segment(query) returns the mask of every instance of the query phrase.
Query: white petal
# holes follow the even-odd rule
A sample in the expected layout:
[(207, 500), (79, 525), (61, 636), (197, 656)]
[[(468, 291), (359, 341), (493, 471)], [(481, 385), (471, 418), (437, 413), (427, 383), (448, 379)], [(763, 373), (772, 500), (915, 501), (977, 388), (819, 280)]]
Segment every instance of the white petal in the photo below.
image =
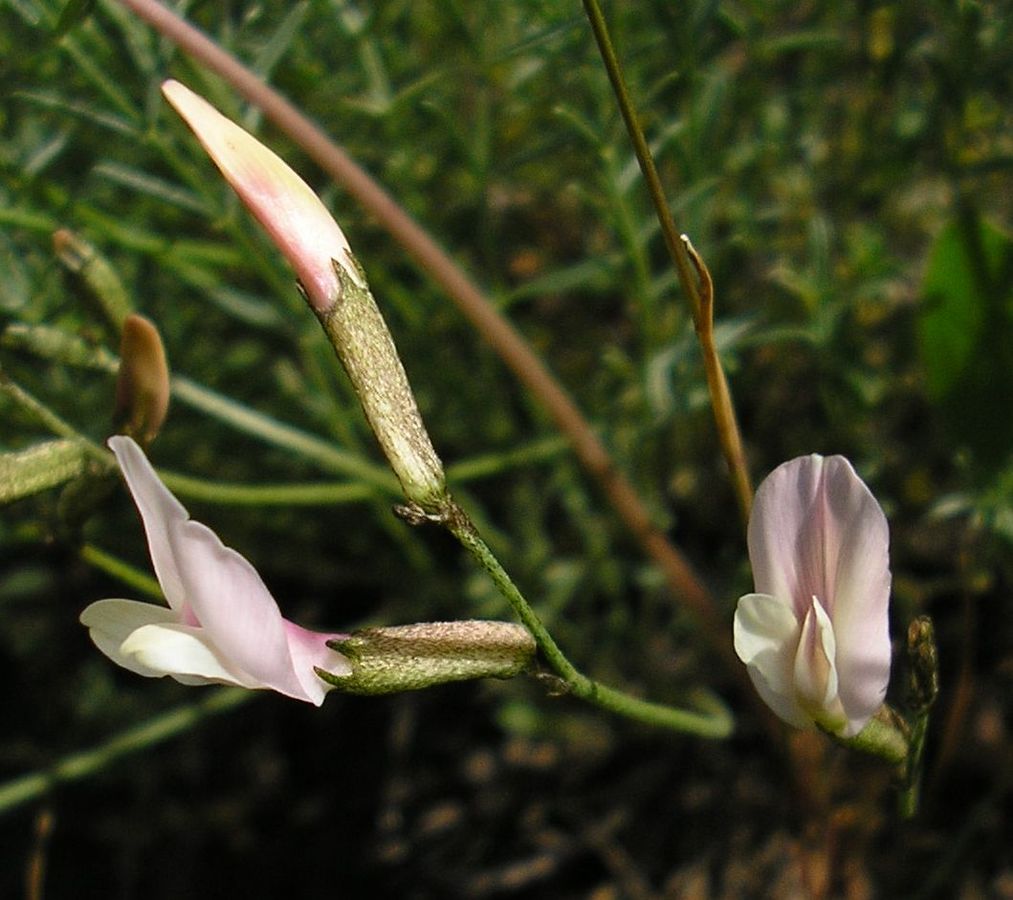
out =
[(803, 728), (811, 726), (811, 720), (799, 706), (796, 695), (793, 670), (799, 635), (799, 624), (789, 601), (782, 597), (756, 593), (745, 595), (739, 599), (734, 619), (734, 645), (739, 658), (747, 665), (750, 676), (760, 696), (779, 717), (795, 727)]
[[(840, 702), (847, 716), (849, 733), (857, 732), (881, 704), (889, 681), (890, 657), (888, 610), (890, 583), (887, 522), (878, 503), (847, 460), (839, 456), (824, 458), (814, 454), (787, 462), (773, 471), (758, 489), (749, 526), (749, 549), (757, 591), (789, 599), (800, 624), (810, 615), (811, 598), (817, 595), (831, 623), (837, 652), (833, 660)], [(824, 633), (815, 619), (809, 626)]]
[(89, 630), (89, 635), (100, 651), (120, 666), (143, 676), (154, 677), (164, 673), (149, 668), (133, 657), (122, 652), (121, 645), (133, 632), (148, 625), (173, 623), (179, 619), (174, 611), (154, 604), (122, 599), (105, 599), (91, 604), (81, 613), (80, 620)]
[(135, 660), (155, 675), (170, 675), (187, 684), (218, 683), (254, 688), (263, 686), (234, 669), (211, 643), (201, 629), (176, 623), (146, 625), (136, 630), (123, 642), (120, 651), (124, 656)]
[(799, 703), (812, 720), (825, 729), (834, 733), (842, 733), (847, 723), (838, 695), (838, 677), (834, 662), (836, 654), (836, 643), (833, 627), (829, 617), (816, 597), (812, 597), (810, 609), (803, 623), (794, 664), (794, 681)]
[(154, 570), (167, 601), (173, 609), (182, 611), (185, 607), (185, 594), (181, 582), (177, 563), (168, 538), (170, 527), (188, 520), (188, 512), (162, 483), (142, 450), (130, 437), (114, 436), (106, 442), (115, 455), (142, 519), (147, 537)]

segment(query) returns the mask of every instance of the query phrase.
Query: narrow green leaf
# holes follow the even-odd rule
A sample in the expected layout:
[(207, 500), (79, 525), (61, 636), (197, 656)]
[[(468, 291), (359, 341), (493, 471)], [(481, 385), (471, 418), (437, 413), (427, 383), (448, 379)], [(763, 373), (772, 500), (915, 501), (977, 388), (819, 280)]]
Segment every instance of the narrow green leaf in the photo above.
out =
[(54, 38), (61, 37), (89, 16), (97, 5), (97, 0), (69, 0), (61, 12), (54, 31)]

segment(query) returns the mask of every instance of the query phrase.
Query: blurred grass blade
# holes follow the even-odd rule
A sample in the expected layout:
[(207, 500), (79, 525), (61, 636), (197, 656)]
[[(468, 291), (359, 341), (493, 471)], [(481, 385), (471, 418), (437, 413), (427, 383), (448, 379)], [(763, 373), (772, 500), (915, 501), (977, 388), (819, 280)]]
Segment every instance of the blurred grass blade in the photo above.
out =
[(97, 5), (97, 0), (68, 0), (60, 15), (54, 30), (54, 38), (60, 38), (90, 15)]
[(303, 0), (294, 4), (275, 29), (271, 36), (261, 48), (252, 62), (251, 68), (266, 80), (270, 80), (271, 73), (299, 35), (311, 5)]
[(115, 335), (119, 335), (126, 317), (133, 312), (132, 304), (125, 286), (111, 263), (88, 242), (68, 229), (58, 229), (53, 236), (54, 250), (60, 262), (80, 279), (86, 289), (89, 298), (94, 301), (103, 317)]
[(116, 734), (94, 749), (67, 756), (58, 761), (50, 768), (34, 772), (0, 785), (0, 815), (41, 797), (59, 785), (85, 779), (106, 768), (129, 754), (138, 753), (174, 737), (193, 730), (206, 718), (241, 706), (257, 696), (255, 692), (234, 688), (219, 688), (198, 703), (177, 707), (154, 717), (139, 725)]
[(45, 442), (21, 451), (0, 454), (0, 504), (5, 504), (57, 486), (83, 474), (91, 453), (82, 442), (70, 439)]
[(118, 362), (115, 356), (103, 347), (93, 345), (78, 336), (52, 326), (12, 323), (0, 334), (0, 347), (30, 354), (39, 358), (74, 367), (112, 373), (117, 370)]
[(80, 122), (93, 124), (120, 137), (137, 140), (140, 133), (134, 124), (120, 116), (106, 110), (96, 109), (87, 103), (70, 100), (51, 90), (20, 90), (10, 93), (10, 99), (22, 101), (29, 105), (44, 109), (67, 114)]
[(191, 192), (142, 170), (116, 162), (107, 160), (99, 163), (92, 168), (93, 174), (152, 198), (160, 200), (172, 206), (210, 217), (211, 214), (206, 204)]
[(400, 497), (395, 478), (386, 468), (342, 449), (316, 436), (293, 427), (252, 409), (181, 376), (172, 379), (173, 396), (180, 401), (238, 429), (276, 446), (282, 447), (316, 463), (327, 471), (350, 476), (381, 489), (385, 493)]

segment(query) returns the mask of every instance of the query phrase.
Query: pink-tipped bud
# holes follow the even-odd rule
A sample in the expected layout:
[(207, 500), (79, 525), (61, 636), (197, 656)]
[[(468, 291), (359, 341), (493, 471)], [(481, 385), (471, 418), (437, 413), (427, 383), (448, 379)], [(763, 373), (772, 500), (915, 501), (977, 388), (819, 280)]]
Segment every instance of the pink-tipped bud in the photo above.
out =
[(320, 314), (328, 312), (340, 296), (341, 288), (333, 266), (336, 261), (358, 285), (365, 286), (361, 276), (350, 260), (348, 243), (342, 231), (324, 205), (306, 183), (278, 156), (196, 94), (177, 81), (169, 80), (162, 85), (163, 94), (187, 123), (219, 169), (294, 269), (314, 310)]
[(352, 256), (343, 233), (312, 190), (281, 159), (183, 85), (170, 80), (162, 86), (167, 99), (185, 119), (221, 171), (295, 269), (310, 302), (348, 374), (368, 420), (408, 499), (427, 513), (441, 513), (447, 502), (444, 471), (424, 426), (404, 370), (391, 337), (362, 272)]

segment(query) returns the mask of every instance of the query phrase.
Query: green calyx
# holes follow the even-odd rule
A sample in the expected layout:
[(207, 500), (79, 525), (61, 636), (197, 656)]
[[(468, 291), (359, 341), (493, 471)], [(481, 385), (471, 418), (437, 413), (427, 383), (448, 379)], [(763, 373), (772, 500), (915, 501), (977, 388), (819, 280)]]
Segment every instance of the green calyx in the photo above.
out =
[(464, 621), (427, 623), (365, 629), (352, 633), (349, 637), (331, 641), (327, 645), (346, 657), (352, 668), (352, 675), (339, 676), (317, 669), (318, 675), (337, 689), (348, 693), (371, 695), (417, 690), (445, 683), (487, 677), (506, 679), (518, 675), (528, 667), (535, 653), (536, 645), (529, 632), (520, 625), (495, 621), (468, 620)]

